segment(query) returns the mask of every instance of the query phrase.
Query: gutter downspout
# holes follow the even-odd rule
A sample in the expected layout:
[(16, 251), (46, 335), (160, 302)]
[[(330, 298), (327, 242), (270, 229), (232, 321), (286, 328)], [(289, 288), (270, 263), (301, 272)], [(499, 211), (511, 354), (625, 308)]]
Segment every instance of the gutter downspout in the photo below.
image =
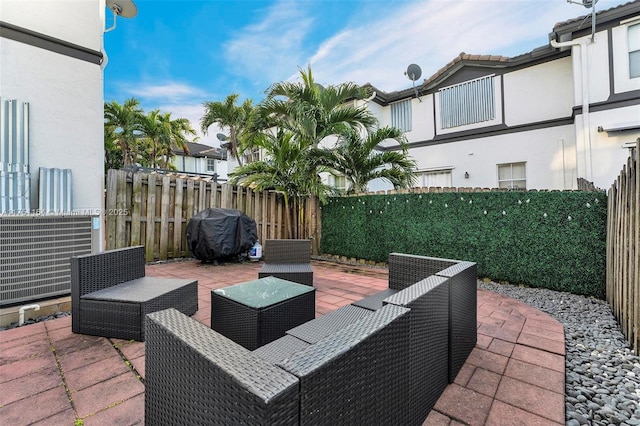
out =
[[(589, 93), (588, 70), (588, 58), (587, 45), (590, 41), (585, 39), (565, 42), (557, 42), (555, 35), (550, 39), (550, 45), (555, 48), (570, 47), (579, 47), (581, 55), (581, 75), (582, 97), (583, 134), (584, 142), (584, 148), (585, 178), (592, 183), (593, 180), (593, 173), (591, 149), (590, 121), (589, 110)], [(578, 157), (578, 150), (576, 145), (576, 174), (578, 178), (581, 177), (578, 168), (579, 164)], [(591, 43), (595, 43), (595, 35), (594, 33)]]
[[(112, 30), (115, 26), (115, 25), (111, 28), (106, 28), (106, 16), (105, 9), (107, 5), (105, 1), (101, 0), (99, 5), (100, 9), (100, 17), (102, 21), (103, 26), (101, 36), (101, 52), (103, 55), (103, 60), (100, 65), (102, 71), (107, 65), (108, 61), (108, 57), (107, 53), (105, 49), (104, 40), (105, 33)], [(103, 78), (104, 80), (104, 73)]]

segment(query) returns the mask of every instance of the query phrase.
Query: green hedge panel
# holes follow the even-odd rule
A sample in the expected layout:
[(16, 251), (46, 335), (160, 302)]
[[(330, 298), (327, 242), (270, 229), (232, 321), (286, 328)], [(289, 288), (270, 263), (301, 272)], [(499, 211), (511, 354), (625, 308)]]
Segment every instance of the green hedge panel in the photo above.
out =
[(550, 192), (418, 193), (331, 198), (322, 208), (322, 253), (386, 262), (390, 251), (473, 261), (477, 262), (479, 276), (533, 286), (605, 298), (606, 193), (601, 192)]

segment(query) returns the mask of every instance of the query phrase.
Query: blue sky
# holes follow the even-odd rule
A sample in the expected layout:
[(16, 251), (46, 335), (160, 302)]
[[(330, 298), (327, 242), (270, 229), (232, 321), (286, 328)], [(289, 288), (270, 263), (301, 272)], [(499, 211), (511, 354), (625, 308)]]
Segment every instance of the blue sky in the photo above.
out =
[[(297, 78), (298, 68), (310, 65), (317, 82), (327, 85), (351, 81), (360, 84), (370, 83), (382, 91), (389, 92), (412, 87), (404, 72), (413, 62), (422, 68), (422, 79), (429, 77), (461, 53), (516, 56), (548, 43), (548, 34), (556, 23), (587, 14), (591, 10), (562, 0), (313, 0), (239, 1), (217, 0), (134, 0), (139, 12), (135, 18), (118, 18), (116, 29), (105, 34), (104, 44), (109, 59), (104, 74), (105, 100), (122, 102), (132, 96), (140, 100), (145, 112), (157, 108), (174, 116), (189, 118), (197, 129), (204, 101), (223, 101), (230, 93), (238, 93), (241, 99), (250, 98), (256, 103), (263, 99), (265, 90), (273, 83)], [(599, 0), (596, 9), (601, 10), (624, 4), (626, 0)], [(217, 146), (216, 129), (210, 128), (208, 137), (201, 135), (199, 142)], [(107, 27), (113, 23), (112, 14), (107, 10)]]

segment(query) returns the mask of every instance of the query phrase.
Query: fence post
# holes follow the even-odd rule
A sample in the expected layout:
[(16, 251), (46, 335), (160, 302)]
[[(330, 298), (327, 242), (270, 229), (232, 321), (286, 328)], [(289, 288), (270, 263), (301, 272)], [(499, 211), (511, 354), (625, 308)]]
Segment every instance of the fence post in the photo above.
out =
[(626, 164), (608, 192), (607, 219), (607, 235), (606, 298), (624, 334), (636, 352), (640, 349), (640, 230), (640, 159), (640, 138), (635, 147), (630, 150), (630, 156)]
[(242, 210), (256, 221), (258, 234), (261, 239), (274, 238), (284, 238), (286, 234), (284, 219), (283, 200), (274, 192), (257, 192), (247, 188), (212, 182), (204, 180), (152, 173), (109, 170), (107, 174), (105, 207), (115, 214), (106, 214), (106, 227), (107, 249), (111, 249), (141, 244), (145, 245), (145, 259), (149, 261), (189, 255), (186, 239), (186, 226), (193, 215), (206, 208), (217, 207)]

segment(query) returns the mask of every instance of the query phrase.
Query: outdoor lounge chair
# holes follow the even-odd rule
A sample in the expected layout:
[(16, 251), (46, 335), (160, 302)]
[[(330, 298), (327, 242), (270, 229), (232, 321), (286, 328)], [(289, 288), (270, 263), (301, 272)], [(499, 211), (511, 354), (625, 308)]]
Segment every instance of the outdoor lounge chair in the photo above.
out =
[(148, 313), (173, 307), (187, 315), (192, 315), (198, 310), (197, 280), (145, 277), (145, 256), (144, 246), (137, 246), (92, 254), (71, 257), (71, 266), (72, 331), (76, 333), (144, 341), (144, 322)]
[(277, 240), (271, 239), (265, 241), (264, 250), (264, 264), (262, 268), (259, 272), (259, 278), (271, 276), (306, 285), (313, 286), (313, 272), (310, 264), (311, 250), (311, 241), (303, 239), (281, 239)]

